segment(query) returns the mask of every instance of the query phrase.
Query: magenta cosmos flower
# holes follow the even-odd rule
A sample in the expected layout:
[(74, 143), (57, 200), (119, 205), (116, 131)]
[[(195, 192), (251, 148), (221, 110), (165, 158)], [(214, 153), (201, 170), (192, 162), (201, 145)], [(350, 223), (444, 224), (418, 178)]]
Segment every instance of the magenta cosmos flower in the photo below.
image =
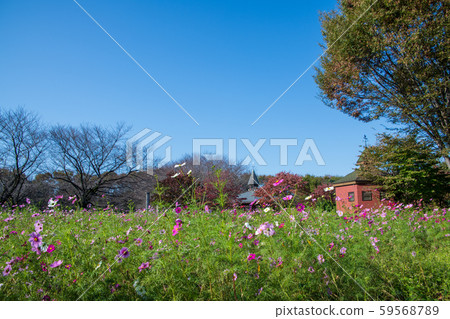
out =
[(305, 205), (301, 204), (303, 203), (298, 203), (296, 206), (297, 211), (302, 212), (305, 210)]
[(55, 250), (55, 246), (53, 245), (49, 245), (47, 249), (47, 253), (50, 253), (54, 251)]
[(174, 236), (177, 235), (180, 230), (182, 230), (182, 221), (179, 219), (176, 220), (176, 225), (174, 225), (174, 227), (172, 231), (172, 235)]
[(248, 261), (252, 260), (256, 258), (256, 255), (254, 254), (249, 254), (247, 258)]
[(128, 258), (130, 254), (128, 249), (127, 247), (123, 247), (118, 253), (119, 254), (115, 257), (118, 257), (118, 260), (116, 260), (120, 263), (122, 260), (122, 258)]
[(329, 250), (330, 252), (335, 245), (334, 242), (331, 242), (329, 245)]
[(143, 263), (138, 267), (139, 271), (140, 272), (145, 269), (146, 269), (150, 267), (150, 263), (148, 262), (144, 263)]
[(277, 180), (274, 184), (273, 182), (273, 186), (277, 186), (281, 184), (284, 180), (282, 178), (281, 180)]
[(30, 237), (28, 241), (31, 243), (32, 247), (37, 248), (42, 244), (42, 236), (38, 233), (34, 232), (29, 235)]

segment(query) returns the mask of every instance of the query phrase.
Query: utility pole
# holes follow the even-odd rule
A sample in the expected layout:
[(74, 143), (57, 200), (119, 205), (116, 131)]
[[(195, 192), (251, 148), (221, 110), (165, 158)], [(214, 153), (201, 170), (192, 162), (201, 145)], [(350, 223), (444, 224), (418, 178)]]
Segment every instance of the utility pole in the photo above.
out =
[(150, 192), (147, 192), (146, 195), (146, 206), (145, 208), (147, 211), (150, 205)]

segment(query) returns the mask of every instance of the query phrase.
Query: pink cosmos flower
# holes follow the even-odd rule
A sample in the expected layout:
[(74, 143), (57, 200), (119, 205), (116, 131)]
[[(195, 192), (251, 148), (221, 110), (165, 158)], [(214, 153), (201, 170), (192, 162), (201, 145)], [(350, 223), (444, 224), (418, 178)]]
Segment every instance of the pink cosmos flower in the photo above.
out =
[(30, 237), (28, 241), (30, 242), (32, 247), (37, 248), (38, 248), (41, 243), (42, 245), (42, 237), (39, 233), (35, 232), (34, 232), (30, 234)]
[(57, 260), (59, 261), (56, 261), (51, 264), (50, 265), (51, 268), (55, 268), (60, 266), (63, 262), (62, 260)]
[(126, 234), (126, 236), (129, 236), (130, 232), (133, 230), (131, 226), (127, 231)]
[(233, 275), (233, 281), (236, 281), (237, 279), (237, 275), (235, 272)]
[(10, 266), (8, 263), (8, 265), (4, 267), (3, 272), (2, 271), (3, 276), (5, 276), (9, 275), (12, 270), (11, 264)]
[(180, 229), (181, 231), (181, 226), (177, 224), (175, 225), (174, 226), (174, 227), (172, 231), (172, 236), (176, 236), (179, 232)]
[(313, 267), (311, 265), (308, 269), (308, 270), (310, 273), (314, 273), (315, 271)]
[(135, 241), (135, 243), (137, 246), (141, 246), (141, 245), (143, 241), (141, 238), (137, 238)]
[(77, 199), (76, 195), (73, 196), (68, 198), (69, 202), (70, 200), (72, 205), (77, 201)]
[(283, 257), (279, 257), (277, 260), (277, 264), (276, 267), (278, 267), (282, 266), (283, 263), (282, 258)]
[(262, 233), (268, 237), (273, 236), (275, 233), (274, 229), (273, 231), (274, 225), (268, 222), (264, 222), (266, 223), (261, 224), (259, 228), (256, 230), (255, 235), (258, 235)]
[(34, 225), (35, 229), (35, 232), (38, 233), (42, 232), (43, 230), (43, 225), (41, 221), (39, 220), (37, 220)]
[(292, 199), (294, 197), (292, 195), (288, 195), (284, 197), (283, 196), (283, 200), (287, 201)]
[(317, 259), (318, 259), (319, 264), (321, 264), (325, 261), (323, 255), (318, 255)]

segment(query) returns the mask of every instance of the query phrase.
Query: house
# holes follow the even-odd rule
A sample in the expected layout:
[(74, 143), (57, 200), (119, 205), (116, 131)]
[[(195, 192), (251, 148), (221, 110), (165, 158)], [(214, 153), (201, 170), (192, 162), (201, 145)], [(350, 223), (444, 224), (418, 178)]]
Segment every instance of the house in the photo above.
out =
[[(351, 210), (356, 206), (364, 208), (370, 208), (377, 207), (380, 205), (382, 197), (382, 193), (379, 186), (372, 184), (371, 181), (363, 177), (358, 169), (357, 169), (332, 184), (335, 188), (336, 196), (336, 209), (342, 211), (347, 211)], [(361, 166), (363, 163), (358, 159), (357, 165)]]
[(246, 205), (248, 205), (254, 202), (259, 198), (254, 195), (254, 194), (256, 190), (260, 185), (256, 174), (254, 170), (252, 169), (247, 185), (249, 190), (239, 195), (237, 199), (239, 203)]

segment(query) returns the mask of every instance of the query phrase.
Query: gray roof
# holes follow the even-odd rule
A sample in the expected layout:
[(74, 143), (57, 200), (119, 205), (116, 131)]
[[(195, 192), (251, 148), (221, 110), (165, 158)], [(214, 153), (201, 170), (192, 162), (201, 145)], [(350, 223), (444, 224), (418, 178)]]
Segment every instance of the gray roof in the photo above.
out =
[(254, 170), (253, 169), (250, 175), (249, 180), (247, 184), (250, 185), (259, 187), (257, 186), (259, 186), (259, 182), (256, 174)]
[(249, 204), (259, 198), (254, 195), (254, 192), (256, 191), (251, 190), (253, 191), (248, 191), (239, 195), (237, 199), (243, 204)]

